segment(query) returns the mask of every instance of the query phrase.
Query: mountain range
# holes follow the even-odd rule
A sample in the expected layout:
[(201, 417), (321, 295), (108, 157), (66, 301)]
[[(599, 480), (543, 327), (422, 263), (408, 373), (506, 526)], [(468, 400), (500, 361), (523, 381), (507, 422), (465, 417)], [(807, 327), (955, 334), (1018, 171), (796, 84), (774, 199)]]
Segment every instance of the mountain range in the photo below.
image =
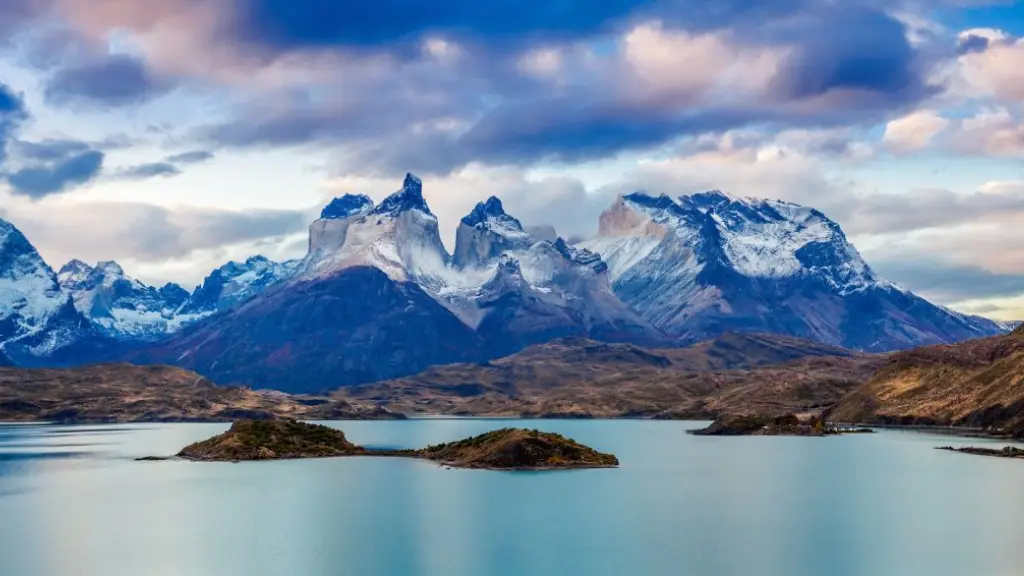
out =
[(377, 205), (366, 195), (349, 194), (332, 200), (310, 226), (308, 252), (302, 259), (279, 263), (257, 256), (217, 268), (191, 293), (172, 283), (157, 289), (130, 277), (113, 261), (91, 266), (75, 259), (55, 273), (14, 225), (0, 220), (0, 348), (11, 363), (32, 366), (73, 364), (112, 359), (180, 365), (219, 382), (310, 392), (414, 374), (437, 364), (486, 361), (563, 337), (663, 348), (680, 347), (728, 332), (763, 332), (794, 336), (851, 349), (878, 352), (1006, 333), (1005, 325), (940, 307), (879, 277), (864, 261), (836, 223), (814, 209), (779, 201), (735, 197), (716, 190), (674, 198), (636, 193), (621, 197), (601, 215), (597, 237), (569, 244), (549, 227), (524, 227), (494, 196), (479, 204), (458, 223), (454, 253), (448, 254), (418, 178), (408, 174), (399, 190)]

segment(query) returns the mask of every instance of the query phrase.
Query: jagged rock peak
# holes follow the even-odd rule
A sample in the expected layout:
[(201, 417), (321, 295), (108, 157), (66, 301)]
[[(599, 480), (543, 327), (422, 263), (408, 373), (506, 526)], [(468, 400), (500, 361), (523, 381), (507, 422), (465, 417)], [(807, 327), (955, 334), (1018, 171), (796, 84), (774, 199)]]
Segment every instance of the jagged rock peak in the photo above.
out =
[(599, 274), (607, 271), (607, 266), (604, 262), (599, 254), (588, 249), (575, 247), (568, 244), (563, 238), (559, 237), (554, 243), (554, 248), (568, 260), (585, 267), (591, 268), (594, 272)]
[(433, 216), (423, 196), (421, 179), (410, 173), (405, 176), (402, 189), (390, 195), (378, 206), (369, 213), (376, 215), (392, 215), (410, 210), (417, 210), (429, 215)]
[(93, 272), (94, 268), (82, 260), (76, 259), (72, 259), (61, 267), (57, 274), (60, 285), (75, 284), (85, 282)]
[(474, 209), (466, 216), (462, 219), (462, 223), (472, 226), (476, 226), (482, 224), (491, 218), (514, 221), (517, 227), (521, 229), (521, 226), (518, 220), (512, 217), (505, 212), (501, 200), (494, 196), (491, 196), (484, 202), (477, 203)]
[(322, 211), (320, 217), (322, 219), (340, 219), (368, 213), (374, 208), (374, 204), (372, 200), (369, 196), (361, 194), (345, 194), (344, 196), (333, 199)]

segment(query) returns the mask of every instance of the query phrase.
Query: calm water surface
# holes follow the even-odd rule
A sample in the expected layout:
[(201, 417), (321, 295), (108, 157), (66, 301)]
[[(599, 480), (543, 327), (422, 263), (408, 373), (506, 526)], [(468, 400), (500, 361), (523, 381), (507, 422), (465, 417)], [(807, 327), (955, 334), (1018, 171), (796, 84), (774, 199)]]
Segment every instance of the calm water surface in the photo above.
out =
[(189, 424), (111, 426), (0, 426), (0, 574), (6, 575), (475, 575), (890, 575), (1016, 576), (1024, 573), (1024, 462), (940, 452), (931, 448), (946, 444), (984, 444), (980, 441), (898, 432), (830, 438), (703, 438), (685, 434), (698, 423), (639, 421), (569, 421), (415, 420), (400, 422), (334, 422), (355, 442), (371, 446), (414, 447), (456, 439), (512, 424), (559, 432), (620, 456), (621, 469), (531, 473), (450, 470), (417, 460), (363, 458), (247, 463), (134, 462), (137, 456), (172, 454), (185, 445), (223, 431), (227, 425)]

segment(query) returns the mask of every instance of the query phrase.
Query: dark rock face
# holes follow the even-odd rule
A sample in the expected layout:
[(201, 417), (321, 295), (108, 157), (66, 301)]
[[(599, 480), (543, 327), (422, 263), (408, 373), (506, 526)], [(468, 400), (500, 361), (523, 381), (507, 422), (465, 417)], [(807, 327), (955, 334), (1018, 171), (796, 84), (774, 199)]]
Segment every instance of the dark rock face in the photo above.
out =
[(367, 195), (359, 195), (347, 194), (339, 198), (334, 198), (321, 212), (321, 219), (343, 219), (354, 215), (367, 213), (373, 209), (373, 202)]
[(482, 356), (481, 338), (414, 283), (393, 281), (377, 269), (356, 266), (324, 279), (291, 284), (280, 289), (273, 289), (237, 308), (202, 321), (178, 336), (134, 354), (134, 360), (149, 362), (169, 362), (192, 369), (222, 384), (239, 383), (291, 392), (311, 392), (418, 372), (433, 364), (479, 360)]
[(417, 177), (411, 174), (407, 174), (404, 180), (402, 189), (397, 193), (391, 195), (378, 206), (370, 211), (370, 215), (391, 215), (410, 210), (418, 210), (427, 214), (432, 214), (423, 196), (422, 181)]

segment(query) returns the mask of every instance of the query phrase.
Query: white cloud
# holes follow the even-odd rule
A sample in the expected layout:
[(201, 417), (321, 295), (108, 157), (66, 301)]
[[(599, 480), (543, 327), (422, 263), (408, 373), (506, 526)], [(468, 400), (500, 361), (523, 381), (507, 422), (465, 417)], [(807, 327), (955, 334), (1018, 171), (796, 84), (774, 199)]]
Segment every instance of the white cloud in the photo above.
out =
[(688, 32), (667, 30), (656, 24), (648, 24), (635, 27), (623, 36), (622, 62), (627, 70), (623, 82), (641, 98), (677, 105), (692, 103), (705, 97), (728, 100), (740, 100), (756, 96), (767, 91), (772, 80), (777, 74), (787, 51), (776, 48), (745, 46), (732, 40), (726, 33), (693, 34)]
[(932, 110), (920, 110), (889, 122), (886, 126), (883, 140), (888, 147), (894, 151), (901, 153), (917, 151), (924, 149), (931, 143), (933, 138), (943, 131), (950, 125), (950, 121)]
[(983, 50), (971, 51), (959, 57), (958, 61), (963, 79), (976, 94), (987, 95), (1006, 101), (1024, 102), (1024, 38), (1011, 39), (999, 31), (984, 29), (965, 32), (988, 40), (988, 46)]

